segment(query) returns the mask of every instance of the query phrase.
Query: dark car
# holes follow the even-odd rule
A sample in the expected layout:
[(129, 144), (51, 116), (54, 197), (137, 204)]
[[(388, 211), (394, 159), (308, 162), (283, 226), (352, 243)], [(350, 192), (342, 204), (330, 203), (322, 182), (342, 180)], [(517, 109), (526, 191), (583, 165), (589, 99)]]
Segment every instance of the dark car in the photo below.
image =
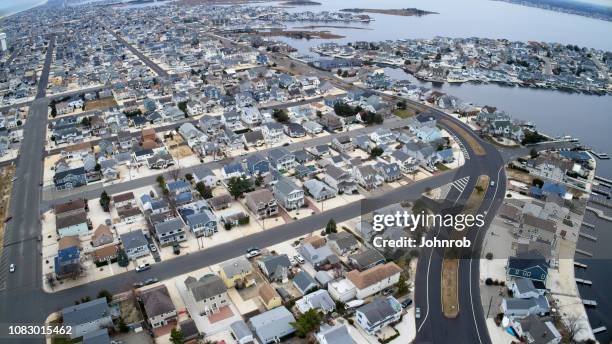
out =
[(13, 217), (12, 216), (8, 216), (4, 221), (4, 223), (8, 223)]
[(150, 285), (158, 282), (158, 279), (156, 278), (151, 278), (147, 279), (144, 283), (146, 285)]
[(134, 288), (139, 288), (144, 286), (146, 284), (143, 282), (135, 282), (133, 285)]
[(385, 296), (391, 295), (393, 293), (393, 289), (391, 288), (387, 288), (382, 291), (382, 295)]
[(409, 298), (408, 298), (402, 302), (401, 303), (402, 308), (406, 308), (410, 306), (413, 302), (413, 300)]

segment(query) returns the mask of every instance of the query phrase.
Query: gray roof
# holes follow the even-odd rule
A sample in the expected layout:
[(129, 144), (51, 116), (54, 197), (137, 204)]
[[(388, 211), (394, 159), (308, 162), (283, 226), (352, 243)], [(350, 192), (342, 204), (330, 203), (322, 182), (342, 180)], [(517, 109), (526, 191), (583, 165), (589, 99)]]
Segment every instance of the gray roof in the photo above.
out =
[(279, 192), (283, 195), (287, 195), (294, 191), (298, 190), (302, 190), (291, 180), (292, 179), (282, 176), (278, 179), (278, 181), (275, 185), (275, 190)]
[(97, 320), (110, 315), (110, 310), (108, 306), (106, 298), (102, 297), (97, 299), (62, 309), (62, 314), (64, 325), (68, 325), (73, 326)]
[(220, 264), (221, 269), (222, 269), (227, 277), (230, 278), (233, 276), (244, 273), (250, 273), (252, 270), (252, 266), (248, 259), (243, 256), (240, 256), (233, 259), (224, 262)]
[(167, 221), (161, 222), (155, 225), (155, 230), (158, 235), (162, 235), (164, 233), (168, 233), (174, 231), (176, 231), (175, 232), (183, 228), (183, 222), (178, 218), (174, 218), (172, 219)]
[(362, 313), (367, 319), (369, 323), (373, 324), (381, 321), (389, 317), (398, 312), (401, 312), (401, 306), (397, 300), (392, 297), (384, 298), (378, 297), (371, 302), (358, 308), (357, 311)]
[(148, 317), (151, 318), (155, 316), (176, 311), (176, 309), (169, 295), (169, 293), (165, 285), (160, 285), (160, 286), (150, 289), (141, 292), (141, 298), (143, 301), (145, 311)]
[(519, 278), (521, 279), (516, 279), (515, 282), (516, 287), (521, 294), (528, 293), (526, 292), (536, 291), (536, 289), (532, 281), (532, 280), (525, 278)]
[(338, 247), (342, 250), (346, 250), (360, 244), (359, 243), (356, 238), (351, 234), (347, 232), (342, 232), (338, 233), (332, 233), (327, 236), (327, 242), (331, 241), (335, 242)]
[(230, 325), (230, 326), (232, 333), (237, 337), (235, 338), (239, 341), (244, 338), (247, 338), (253, 335), (251, 331), (247, 325), (243, 320), (239, 320), (234, 322)]
[(83, 337), (82, 344), (108, 344), (110, 343), (110, 339), (107, 328), (102, 328), (100, 329), (86, 333)]
[(317, 334), (323, 337), (327, 343), (334, 344), (355, 344), (355, 342), (350, 335), (346, 326), (347, 325), (341, 325), (331, 326), (324, 324), (320, 326), (320, 330)]
[(385, 258), (379, 251), (372, 249), (366, 249), (366, 250), (349, 256), (348, 258), (353, 261), (361, 268), (367, 267), (377, 262), (384, 262)]
[(295, 321), (294, 315), (283, 306), (281, 306), (253, 317), (249, 321), (250, 326), (255, 332), (261, 341), (265, 343), (264, 339), (268, 338), (281, 337), (287, 334), (295, 332), (295, 330), (290, 324)]
[(224, 283), (218, 275), (212, 274), (208, 274), (203, 276), (198, 280), (190, 276), (185, 280), (185, 284), (188, 290), (190, 290), (195, 300), (198, 301), (205, 300), (216, 296), (226, 292), (227, 288)]
[(311, 289), (318, 287), (318, 283), (315, 280), (311, 275), (304, 271), (300, 271), (300, 272), (296, 274), (293, 280), (293, 282), (298, 289), (299, 289), (302, 294), (306, 293)]
[(286, 254), (281, 254), (283, 255), (268, 256), (262, 259), (260, 263), (264, 264), (268, 272), (273, 273), (274, 273), (279, 266), (285, 267), (287, 268), (291, 266), (291, 264)]
[(147, 246), (148, 242), (145, 237), (141, 230), (137, 230), (120, 235), (121, 241), (123, 245), (126, 250), (134, 249), (143, 246)]
[(308, 294), (303, 297), (305, 301), (307, 301), (310, 306), (315, 309), (319, 309), (326, 312), (332, 312), (335, 308), (335, 303), (329, 294), (327, 290), (321, 289)]

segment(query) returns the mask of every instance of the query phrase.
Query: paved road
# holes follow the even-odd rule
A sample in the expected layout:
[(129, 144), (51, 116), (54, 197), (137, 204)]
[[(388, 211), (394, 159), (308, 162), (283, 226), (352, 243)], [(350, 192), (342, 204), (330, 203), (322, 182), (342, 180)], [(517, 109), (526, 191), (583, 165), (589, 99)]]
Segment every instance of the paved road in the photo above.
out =
[(105, 28), (108, 32), (112, 34), (115, 38), (123, 44), (135, 55), (153, 71), (160, 76), (164, 77), (168, 77), (169, 73), (151, 60), (143, 54), (140, 51), (130, 44), (117, 33), (107, 28)]

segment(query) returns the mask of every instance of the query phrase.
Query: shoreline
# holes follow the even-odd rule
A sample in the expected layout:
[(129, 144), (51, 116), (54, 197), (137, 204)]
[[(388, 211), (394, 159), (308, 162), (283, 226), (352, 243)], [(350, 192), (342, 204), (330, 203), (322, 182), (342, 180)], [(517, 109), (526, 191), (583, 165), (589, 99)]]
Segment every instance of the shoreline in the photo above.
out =
[(3, 15), (0, 15), (0, 20), (5, 19), (17, 14), (30, 10), (34, 8), (42, 6), (48, 3), (50, 1), (46, 0), (41, 0), (40, 2), (33, 4), (30, 6), (29, 7), (18, 10), (11, 12), (9, 12)]

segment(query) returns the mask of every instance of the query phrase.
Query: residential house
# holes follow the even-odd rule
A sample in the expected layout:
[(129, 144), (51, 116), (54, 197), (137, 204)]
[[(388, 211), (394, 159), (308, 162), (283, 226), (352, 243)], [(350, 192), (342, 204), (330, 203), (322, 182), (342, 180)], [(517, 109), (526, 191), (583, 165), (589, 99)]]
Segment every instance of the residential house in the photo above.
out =
[(153, 329), (168, 325), (177, 320), (177, 311), (171, 299), (168, 291), (165, 285), (163, 284), (153, 288), (144, 290), (139, 292), (139, 298), (142, 302), (147, 319), (148, 322)]
[(326, 183), (316, 179), (311, 179), (304, 182), (303, 185), (310, 195), (317, 201), (321, 201), (335, 197), (337, 194), (337, 190), (326, 184)]
[(371, 190), (377, 188), (383, 184), (383, 179), (376, 171), (372, 166), (368, 165), (364, 165), (360, 166), (354, 166), (352, 170), (352, 174), (357, 183), (361, 186), (367, 190)]
[(200, 167), (191, 172), (194, 179), (195, 183), (203, 182), (207, 186), (211, 188), (217, 186), (219, 181), (217, 176), (213, 173), (211, 169), (207, 167)]
[(278, 213), (278, 205), (273, 193), (267, 189), (261, 189), (254, 191), (250, 192), (245, 195), (245, 203), (249, 210), (255, 214), (257, 218), (261, 219), (269, 217), (274, 216)]
[(326, 167), (326, 172), (323, 178), (324, 182), (332, 188), (336, 190), (340, 193), (352, 194), (357, 191), (357, 184), (354, 180), (352, 175), (348, 172), (331, 164)]
[(352, 270), (345, 275), (348, 280), (356, 287), (356, 297), (360, 299), (364, 299), (369, 296), (376, 294), (384, 289), (394, 285), (398, 282), (402, 269), (394, 263), (390, 262), (383, 265), (378, 265), (364, 271)]
[(199, 315), (210, 315), (219, 312), (221, 308), (231, 305), (227, 292), (227, 288), (222, 279), (218, 276), (214, 274), (206, 274), (199, 279), (189, 276), (184, 282), (187, 289), (187, 296), (197, 311)]
[(237, 320), (230, 325), (230, 329), (231, 333), (235, 339), (239, 344), (245, 344), (254, 343), (254, 338), (253, 334), (246, 323), (242, 320)]
[(314, 243), (304, 242), (297, 250), (304, 258), (307, 261), (311, 264), (316, 267), (326, 264), (331, 263), (337, 263), (338, 259), (328, 246), (326, 244), (320, 245)]
[(261, 146), (265, 144), (265, 139), (261, 130), (258, 129), (256, 130), (249, 131), (242, 134), (243, 142), (246, 147), (257, 147)]
[(355, 251), (360, 247), (359, 243), (355, 237), (351, 233), (345, 232), (341, 232), (337, 233), (332, 233), (327, 236), (327, 244), (336, 254), (340, 255), (344, 255), (351, 252)]
[(506, 272), (508, 276), (518, 278), (526, 278), (532, 280), (538, 289), (540, 284), (544, 284), (547, 277), (549, 265), (541, 254), (529, 252), (524, 254), (520, 254), (509, 258), (506, 267)]
[(79, 211), (81, 212), (75, 213), (63, 214), (59, 216), (56, 216), (56, 231), (59, 237), (84, 235), (88, 233), (90, 228), (89, 222), (87, 218), (87, 213), (83, 210)]
[(270, 172), (270, 162), (264, 158), (260, 153), (254, 153), (246, 158), (246, 169), (250, 175), (264, 175)]
[(249, 262), (247, 258), (243, 256), (240, 256), (233, 259), (224, 262), (220, 264), (220, 269), (219, 274), (221, 278), (224, 282), (227, 288), (231, 288), (237, 285), (248, 286), (252, 278), (250, 277), (253, 271), (251, 263)]
[(280, 296), (274, 288), (267, 282), (263, 282), (259, 288), (258, 293), (259, 298), (266, 309), (269, 310), (278, 307), (282, 305), (282, 300)]
[(530, 315), (514, 324), (513, 328), (517, 333), (520, 338), (524, 338), (527, 344), (560, 344), (563, 338), (551, 320), (546, 320), (534, 315)]
[(342, 135), (344, 136), (339, 136), (334, 138), (331, 143), (332, 146), (336, 151), (345, 153), (354, 150), (355, 146), (351, 137), (347, 135)]
[(179, 218), (172, 218), (172, 219), (154, 224), (154, 233), (161, 246), (172, 244), (187, 240), (185, 230), (185, 225), (183, 221)]
[(109, 227), (104, 224), (100, 224), (93, 233), (91, 242), (93, 247), (98, 247), (106, 245), (112, 243), (114, 240), (113, 234)]
[(222, 175), (224, 180), (228, 180), (232, 178), (239, 178), (247, 176), (242, 166), (239, 162), (233, 162), (223, 166)]
[(253, 128), (259, 126), (262, 122), (262, 116), (259, 110), (255, 107), (254, 107), (248, 106), (250, 107), (243, 107), (241, 110), (241, 114), (240, 118), (246, 127), (251, 128)]
[(322, 324), (319, 329), (319, 331), (315, 335), (318, 344), (356, 344), (356, 343), (350, 334), (347, 326), (342, 324), (338, 324), (333, 326), (326, 324)]
[(300, 271), (294, 276), (293, 280), (293, 284), (302, 295), (306, 294), (310, 291), (319, 287), (319, 286), (315, 279), (309, 274), (305, 271)]
[(137, 203), (134, 195), (133, 192), (126, 192), (126, 193), (115, 195), (113, 195), (112, 199), (113, 203), (116, 208), (127, 207), (133, 207), (137, 205)]
[(282, 141), (284, 137), (283, 130), (283, 125), (279, 123), (275, 122), (269, 122), (262, 124), (261, 129), (267, 144), (276, 144)]
[(87, 180), (86, 173), (84, 167), (78, 167), (76, 168), (59, 171), (56, 170), (53, 179), (56, 190), (62, 190), (76, 188), (87, 184)]
[(523, 318), (529, 315), (535, 314), (536, 315), (546, 315), (550, 310), (550, 306), (545, 296), (539, 295), (538, 297), (526, 299), (518, 298), (503, 298), (499, 309), (508, 317), (514, 318)]
[(287, 210), (293, 210), (301, 208), (304, 204), (304, 191), (300, 188), (290, 179), (286, 177), (281, 176), (278, 181), (273, 187), (273, 193), (275, 198), (280, 205)]
[(205, 236), (211, 236), (218, 231), (217, 227), (218, 223), (216, 216), (209, 209), (204, 209), (199, 212), (194, 213), (186, 215), (184, 215), (185, 222), (189, 227), (196, 237)]
[(335, 302), (330, 296), (327, 290), (320, 289), (311, 293), (304, 295), (300, 300), (296, 301), (296, 306), (299, 311), (303, 314), (312, 309), (314, 309), (324, 314), (329, 314), (335, 310)]
[(378, 162), (374, 166), (374, 168), (384, 180), (386, 182), (391, 182), (396, 181), (402, 177), (401, 171), (399, 165), (395, 163)]
[(286, 149), (282, 147), (273, 149), (268, 152), (268, 159), (270, 163), (273, 168), (279, 171), (284, 171), (289, 170), (296, 166), (297, 164), (295, 160), (295, 156), (290, 152)]
[(283, 306), (281, 306), (258, 315), (249, 319), (249, 326), (251, 327), (260, 343), (264, 344), (273, 343), (279, 343), (281, 339), (295, 332), (295, 330), (291, 323), (295, 322), (295, 318), (289, 310)]
[(385, 263), (386, 261), (385, 257), (377, 250), (368, 248), (363, 251), (353, 254), (348, 257), (348, 261), (350, 266), (360, 271), (363, 271)]
[(69, 335), (72, 339), (80, 337), (98, 330), (114, 327), (111, 315), (111, 311), (107, 303), (106, 298), (102, 297), (100, 298), (64, 308), (61, 311), (64, 326), (71, 326), (72, 331)]
[(534, 284), (532, 280), (525, 278), (517, 278), (510, 284), (509, 288), (512, 292), (512, 296), (515, 298), (526, 299), (532, 298), (536, 298), (544, 294), (545, 289), (537, 289)]
[(267, 256), (259, 260), (258, 263), (259, 266), (264, 275), (271, 281), (286, 281), (288, 278), (288, 270), (292, 267), (288, 257), (285, 253), (281, 255), (275, 255)]
[(148, 242), (144, 235), (142, 231), (138, 230), (129, 232), (120, 235), (120, 240), (129, 259), (134, 260), (138, 258), (149, 254)]
[(386, 298), (376, 298), (371, 302), (360, 307), (355, 310), (357, 322), (367, 334), (373, 335), (385, 327), (396, 322), (401, 318), (402, 312), (401, 305), (394, 297), (390, 296)]

